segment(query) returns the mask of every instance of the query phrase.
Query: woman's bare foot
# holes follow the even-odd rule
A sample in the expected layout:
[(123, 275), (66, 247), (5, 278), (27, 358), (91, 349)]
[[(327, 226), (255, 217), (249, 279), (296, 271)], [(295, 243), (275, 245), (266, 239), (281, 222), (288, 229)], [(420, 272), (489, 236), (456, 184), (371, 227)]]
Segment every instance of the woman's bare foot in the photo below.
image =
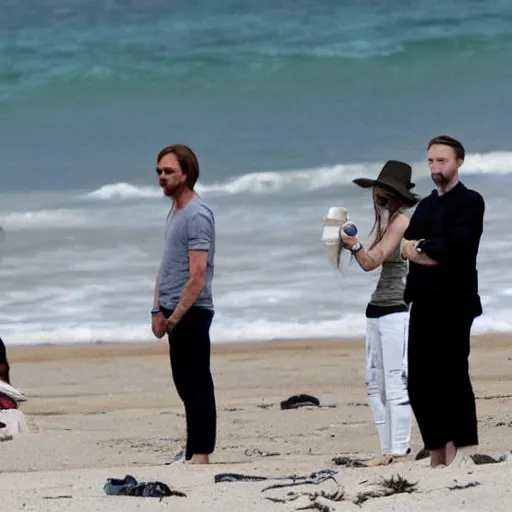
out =
[(393, 456), (390, 454), (385, 454), (376, 458), (368, 460), (366, 463), (366, 467), (385, 466), (391, 464), (393, 461)]
[(194, 454), (188, 462), (190, 464), (209, 464), (209, 456), (206, 454)]

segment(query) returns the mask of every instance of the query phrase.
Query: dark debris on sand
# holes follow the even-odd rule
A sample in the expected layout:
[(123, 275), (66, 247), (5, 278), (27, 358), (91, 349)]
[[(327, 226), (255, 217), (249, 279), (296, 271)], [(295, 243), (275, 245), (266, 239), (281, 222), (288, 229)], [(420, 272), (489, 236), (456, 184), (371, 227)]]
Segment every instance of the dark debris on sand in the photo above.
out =
[(415, 459), (416, 461), (424, 459), (430, 456), (430, 451), (424, 448), (423, 448), (416, 454)]
[[(494, 464), (503, 462), (507, 459), (506, 455), (502, 455), (496, 458), (486, 454), (479, 453), (475, 453), (470, 455), (470, 457), (476, 465)], [(424, 448), (419, 451), (415, 457), (416, 461), (426, 458), (430, 456), (430, 452)]]
[(475, 487), (480, 485), (480, 483), (476, 481), (475, 481), (464, 484), (457, 484), (447, 488), (452, 491), (457, 490), (461, 490), (470, 488)]
[(258, 404), (257, 407), (263, 409), (268, 409), (274, 407), (274, 404)]
[(504, 426), (511, 427), (512, 427), (512, 421), (511, 421), (507, 423), (503, 421), (499, 421), (493, 426), (498, 427)]
[(500, 457), (496, 458), (486, 454), (477, 453), (469, 455), (471, 458), (476, 465), (480, 465), (493, 464), (504, 462), (507, 458), (506, 455), (501, 455)]
[(310, 505), (296, 509), (297, 510), (318, 510), (322, 512), (333, 512), (334, 509), (328, 505), (317, 501), (313, 501)]
[(364, 460), (348, 456), (335, 456), (332, 460), (335, 464), (343, 467), (350, 468), (357, 468), (366, 467), (367, 465)]
[(278, 456), (281, 454), (278, 452), (269, 452), (263, 451), (258, 448), (248, 448), (244, 451), (244, 455), (248, 457), (267, 457)]
[(418, 482), (411, 483), (406, 479), (400, 475), (397, 475), (387, 479), (383, 478), (380, 484), (384, 489), (388, 489), (392, 494), (401, 493), (411, 493), (416, 491), (417, 489)]
[(353, 503), (359, 506), (370, 498), (378, 498), (390, 496), (395, 494), (416, 492), (417, 488), (418, 482), (410, 482), (399, 474), (388, 479), (382, 478), (378, 484), (380, 489), (373, 491), (360, 492), (357, 495)]
[[(334, 502), (332, 503), (343, 501), (345, 497), (345, 491), (340, 486), (338, 482), (335, 480), (337, 488), (332, 492), (323, 491), (305, 492), (307, 491), (299, 492), (289, 492), (285, 498), (266, 497), (267, 500), (277, 503), (286, 503), (294, 501), (304, 496), (307, 496), (310, 502), (308, 505), (295, 509), (298, 510), (318, 510), (331, 512), (332, 508), (327, 502)], [(319, 497), (323, 502), (318, 501)]]

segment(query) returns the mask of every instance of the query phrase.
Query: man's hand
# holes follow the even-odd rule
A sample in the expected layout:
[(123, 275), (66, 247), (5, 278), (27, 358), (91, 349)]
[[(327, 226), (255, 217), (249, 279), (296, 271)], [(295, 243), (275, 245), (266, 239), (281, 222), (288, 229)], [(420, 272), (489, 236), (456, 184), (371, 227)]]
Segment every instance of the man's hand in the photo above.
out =
[(438, 265), (439, 263), (428, 256), (424, 253), (419, 253), (417, 250), (418, 244), (424, 240), (422, 239), (420, 240), (403, 240), (401, 244), (401, 254), (403, 259), (411, 261), (416, 264), (430, 267)]
[(169, 333), (173, 330), (175, 326), (178, 322), (177, 320), (172, 318), (172, 316), (166, 320), (165, 329), (167, 333)]
[(171, 315), (166, 321), (165, 328), (167, 333), (169, 333), (173, 330), (177, 323), (181, 320), (185, 313), (186, 313), (187, 309), (185, 308), (180, 304), (178, 304)]
[(152, 331), (155, 336), (160, 339), (165, 335), (166, 331), (166, 322), (165, 315), (162, 312), (151, 314), (152, 318)]

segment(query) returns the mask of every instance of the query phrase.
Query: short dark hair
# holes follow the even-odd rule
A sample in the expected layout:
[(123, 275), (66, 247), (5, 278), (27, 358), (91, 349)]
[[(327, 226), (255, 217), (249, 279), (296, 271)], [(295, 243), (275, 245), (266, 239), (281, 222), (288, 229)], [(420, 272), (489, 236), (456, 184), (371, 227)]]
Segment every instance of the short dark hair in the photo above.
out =
[(182, 171), (186, 176), (186, 186), (192, 191), (199, 177), (200, 172), (198, 160), (195, 154), (188, 146), (181, 144), (174, 144), (166, 147), (159, 152), (157, 159), (157, 164), (166, 155), (171, 153), (175, 155)]
[(431, 146), (436, 144), (449, 146), (454, 150), (457, 158), (464, 160), (465, 158), (465, 149), (461, 142), (449, 136), (445, 135), (441, 135), (434, 138), (429, 141), (427, 149), (430, 149)]

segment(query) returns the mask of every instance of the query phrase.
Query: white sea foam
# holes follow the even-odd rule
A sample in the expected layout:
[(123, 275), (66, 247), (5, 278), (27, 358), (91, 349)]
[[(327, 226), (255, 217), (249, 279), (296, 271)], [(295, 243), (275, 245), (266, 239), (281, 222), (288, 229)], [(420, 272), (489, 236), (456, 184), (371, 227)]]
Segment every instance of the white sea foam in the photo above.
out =
[(6, 213), (0, 212), (0, 222), (6, 231), (32, 228), (49, 229), (57, 227), (66, 228), (83, 227), (88, 225), (90, 221), (85, 210), (65, 209), (51, 209), (47, 210), (34, 210)]
[[(263, 320), (222, 323), (214, 320), (211, 331), (211, 338), (214, 343), (241, 342), (300, 339), (362, 339), (365, 332), (365, 318), (363, 313), (344, 316), (338, 320), (299, 322), (272, 322)], [(155, 341), (148, 324), (133, 324), (93, 323), (85, 325), (68, 324), (52, 325), (48, 323), (38, 325), (21, 323), (11, 323), (3, 328), (2, 336), (8, 344), (17, 345), (53, 344), (144, 342)], [(475, 320), (472, 331), (473, 336), (488, 333), (512, 332), (512, 316), (506, 318), (499, 314), (497, 317), (483, 316)]]
[(125, 182), (120, 183), (105, 185), (94, 191), (86, 194), (83, 196), (84, 198), (105, 200), (116, 199), (148, 198), (162, 197), (162, 190), (158, 187), (153, 187), (149, 186), (143, 187), (136, 186)]
[[(354, 178), (366, 175), (370, 177), (376, 176), (382, 166), (382, 162), (328, 166), (309, 169), (282, 171), (249, 173), (220, 182), (208, 184), (198, 183), (197, 190), (200, 194), (206, 195), (269, 194), (290, 191), (310, 191), (324, 189), (350, 183)], [(468, 154), (461, 171), (466, 174), (507, 174), (512, 173), (512, 152), (501, 151), (479, 154)], [(83, 196), (84, 198), (105, 200), (162, 197), (162, 192), (159, 187), (140, 187), (126, 183), (118, 183), (104, 186)], [(426, 162), (412, 163), (416, 179), (427, 176), (429, 172)]]

